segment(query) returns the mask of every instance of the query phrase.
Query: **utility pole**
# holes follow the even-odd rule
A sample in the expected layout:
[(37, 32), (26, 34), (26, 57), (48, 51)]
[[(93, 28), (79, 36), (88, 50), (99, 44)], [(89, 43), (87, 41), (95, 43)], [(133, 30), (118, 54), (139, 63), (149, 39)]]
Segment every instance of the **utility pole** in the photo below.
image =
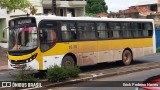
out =
[(54, 15), (55, 14), (56, 16), (56, 0), (52, 0), (52, 15)]

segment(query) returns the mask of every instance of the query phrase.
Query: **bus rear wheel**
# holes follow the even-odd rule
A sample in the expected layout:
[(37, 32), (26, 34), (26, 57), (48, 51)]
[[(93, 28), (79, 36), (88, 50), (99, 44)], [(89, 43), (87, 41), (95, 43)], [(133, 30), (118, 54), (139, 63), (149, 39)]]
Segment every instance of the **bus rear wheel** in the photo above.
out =
[(125, 50), (122, 55), (122, 63), (125, 65), (130, 65), (131, 64), (133, 60), (133, 56), (130, 50)]
[(73, 57), (72, 57), (68, 55), (66, 56), (62, 59), (62, 67), (74, 67), (75, 65), (75, 63)]

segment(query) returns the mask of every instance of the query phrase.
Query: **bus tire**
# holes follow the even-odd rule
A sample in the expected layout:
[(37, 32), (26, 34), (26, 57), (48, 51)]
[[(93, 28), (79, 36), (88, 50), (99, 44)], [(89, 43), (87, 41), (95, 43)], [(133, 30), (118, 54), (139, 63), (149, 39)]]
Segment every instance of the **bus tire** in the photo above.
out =
[(133, 56), (130, 50), (125, 50), (122, 55), (122, 63), (125, 65), (130, 65), (131, 64), (133, 60)]
[(62, 67), (71, 67), (75, 66), (75, 63), (73, 57), (72, 57), (68, 55), (66, 57), (65, 55), (63, 59), (62, 60)]

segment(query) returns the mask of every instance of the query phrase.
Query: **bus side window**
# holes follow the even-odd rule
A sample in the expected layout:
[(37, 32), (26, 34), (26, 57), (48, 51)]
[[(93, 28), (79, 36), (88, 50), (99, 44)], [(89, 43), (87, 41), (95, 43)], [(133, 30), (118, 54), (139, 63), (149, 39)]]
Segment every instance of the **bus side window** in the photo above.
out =
[(151, 37), (153, 33), (153, 30), (152, 23), (144, 23), (144, 27), (143, 34), (144, 37)]
[(66, 22), (62, 22), (61, 25), (62, 39), (64, 41), (73, 41), (77, 39), (76, 29), (75, 24), (76, 23), (72, 23), (68, 22), (70, 23)]
[(138, 37), (143, 37), (144, 24), (145, 23), (138, 23)]
[(106, 23), (97, 23), (98, 37), (100, 39), (107, 39), (108, 37), (108, 32), (109, 34), (108, 29)]
[(55, 46), (55, 44), (57, 40), (57, 34), (55, 29), (51, 28), (47, 28), (45, 29), (41, 29), (40, 32), (40, 38), (41, 46), (41, 50), (44, 51), (49, 50), (54, 44)]
[(131, 32), (132, 32), (131, 30), (131, 26), (129, 22), (123, 22), (122, 24), (121, 22), (121, 27), (123, 35), (123, 38), (131, 38), (132, 36)]
[(95, 28), (95, 24), (91, 22), (79, 22), (78, 24), (78, 28), (79, 36), (80, 40), (95, 40), (96, 38)]
[(76, 40), (77, 38), (77, 34), (76, 30), (77, 32), (75, 25), (75, 23), (69, 23), (68, 27), (69, 27), (70, 32), (71, 30), (71, 38), (72, 40)]
[(62, 35), (62, 40), (65, 41), (70, 41), (70, 33), (67, 28), (67, 24), (63, 24), (61, 27)]
[(132, 32), (132, 36), (135, 37), (139, 37), (138, 34), (138, 23), (137, 22), (133, 22), (132, 25), (132, 30), (131, 28)]
[(77, 38), (76, 32), (72, 31), (71, 32), (71, 36), (72, 40), (78, 39)]
[(39, 26), (39, 32), (40, 46), (41, 51), (44, 52), (52, 48), (56, 43), (58, 39), (57, 38), (57, 33), (58, 35), (57, 30), (57, 23), (58, 22), (54, 21), (45, 20), (41, 22)]
[(120, 24), (119, 22), (110, 22), (109, 25), (111, 31), (113, 35), (114, 36), (109, 38), (122, 38), (123, 36)]

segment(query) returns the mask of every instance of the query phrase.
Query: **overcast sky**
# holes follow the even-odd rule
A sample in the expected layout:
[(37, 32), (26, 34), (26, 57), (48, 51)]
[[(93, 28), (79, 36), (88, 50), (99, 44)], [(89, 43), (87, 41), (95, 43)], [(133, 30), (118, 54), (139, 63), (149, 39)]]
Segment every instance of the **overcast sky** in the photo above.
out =
[[(146, 0), (105, 0), (107, 5), (108, 5), (108, 12), (112, 11), (116, 12), (120, 10), (126, 9), (130, 6), (132, 6), (138, 4), (142, 2), (145, 2)], [(148, 0), (147, 1), (151, 1), (151, 2), (155, 0)]]

